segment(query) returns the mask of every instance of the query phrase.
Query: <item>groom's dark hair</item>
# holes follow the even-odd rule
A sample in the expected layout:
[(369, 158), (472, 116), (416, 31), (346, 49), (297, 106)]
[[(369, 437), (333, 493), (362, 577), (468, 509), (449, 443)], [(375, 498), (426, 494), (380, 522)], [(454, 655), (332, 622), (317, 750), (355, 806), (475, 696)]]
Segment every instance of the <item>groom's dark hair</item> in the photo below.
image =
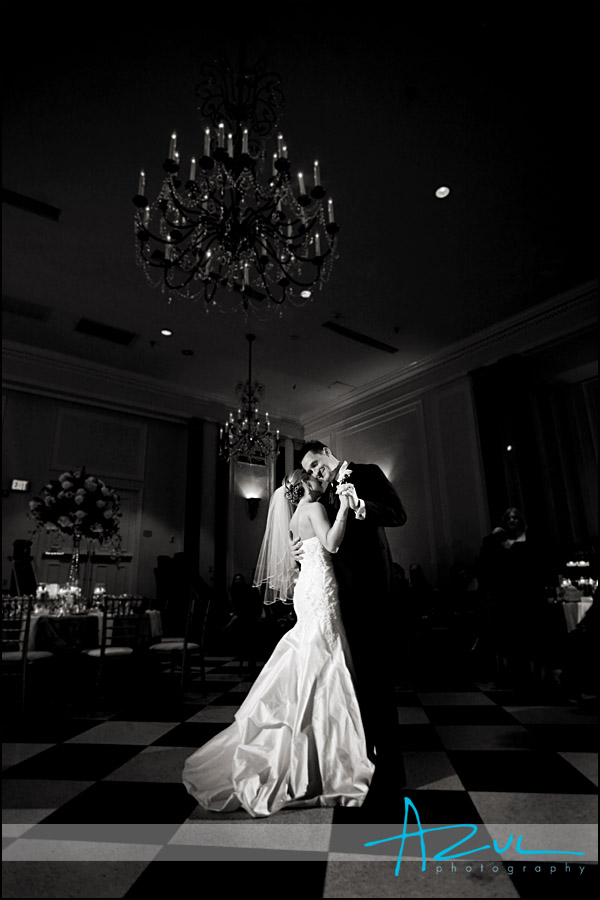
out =
[(299, 454), (299, 459), (302, 460), (306, 454), (310, 452), (319, 453), (323, 451), (327, 446), (322, 442), (318, 440), (312, 440), (304, 443), (301, 448)]

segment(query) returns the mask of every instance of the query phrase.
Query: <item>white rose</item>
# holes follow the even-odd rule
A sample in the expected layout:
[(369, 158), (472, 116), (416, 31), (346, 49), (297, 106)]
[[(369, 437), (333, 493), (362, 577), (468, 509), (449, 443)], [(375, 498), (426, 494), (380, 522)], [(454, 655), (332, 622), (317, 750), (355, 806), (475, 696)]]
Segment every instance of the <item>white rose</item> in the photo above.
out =
[(104, 495), (102, 496), (107, 496), (111, 494), (111, 489), (105, 486), (103, 486), (101, 490), (101, 493)]
[(113, 517), (113, 513), (112, 510), (107, 509), (103, 514), (104, 518), (105, 518), (109, 519)]
[(81, 505), (84, 501), (84, 497), (78, 494), (76, 494), (74, 499), (75, 503), (79, 505)]
[(87, 516), (86, 512), (82, 510), (78, 510), (75, 514), (76, 518), (80, 519), (80, 520)]
[(68, 480), (61, 481), (61, 485), (64, 490), (68, 490), (74, 486), (73, 482)]
[(71, 472), (65, 472), (60, 475), (58, 480), (61, 482), (64, 480), (69, 480), (71, 476)]
[(103, 500), (100, 500), (96, 501), (96, 506), (99, 508), (103, 508), (106, 506), (106, 502)]
[(68, 527), (72, 525), (72, 523), (69, 517), (65, 516), (62, 516), (58, 518), (57, 524), (62, 527)]

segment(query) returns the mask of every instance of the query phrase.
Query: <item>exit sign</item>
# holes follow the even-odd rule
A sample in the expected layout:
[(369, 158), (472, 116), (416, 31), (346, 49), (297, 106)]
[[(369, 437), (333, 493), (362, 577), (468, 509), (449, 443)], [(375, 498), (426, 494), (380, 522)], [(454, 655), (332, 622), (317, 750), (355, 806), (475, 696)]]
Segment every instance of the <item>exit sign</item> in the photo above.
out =
[(30, 483), (28, 480), (18, 479), (12, 479), (11, 484), (11, 490), (16, 491), (27, 492), (30, 487)]

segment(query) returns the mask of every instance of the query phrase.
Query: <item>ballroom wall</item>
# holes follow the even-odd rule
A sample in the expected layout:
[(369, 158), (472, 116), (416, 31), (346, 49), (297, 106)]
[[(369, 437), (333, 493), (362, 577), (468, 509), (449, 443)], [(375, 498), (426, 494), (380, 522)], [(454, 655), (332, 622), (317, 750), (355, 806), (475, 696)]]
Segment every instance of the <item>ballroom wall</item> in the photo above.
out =
[[(185, 426), (148, 417), (132, 415), (27, 392), (8, 390), (3, 393), (3, 487), (5, 491), (13, 477), (30, 481), (31, 489), (28, 493), (8, 492), (3, 502), (2, 567), (3, 588), (9, 587), (13, 540), (32, 537), (33, 523), (27, 518), (28, 502), (49, 478), (67, 469), (85, 465), (86, 470), (103, 478), (120, 492), (123, 500), (123, 550), (127, 558), (115, 582), (111, 566), (107, 562), (107, 574), (116, 588), (155, 597), (154, 569), (157, 555), (170, 555), (183, 549), (187, 430)], [(38, 579), (43, 578), (47, 562), (40, 557), (49, 544), (48, 537), (43, 534), (33, 539)]]
[[(536, 458), (520, 476), (526, 478), (539, 467), (544, 487), (544, 518), (561, 535), (580, 541), (598, 532), (594, 499), (597, 485), (597, 357), (595, 341), (597, 286), (587, 285), (500, 324), (436, 356), (357, 389), (307, 420), (282, 422), (285, 458), (269, 469), (238, 462), (228, 469), (217, 462), (218, 424), (224, 413), (214, 405), (155, 382), (52, 354), (5, 343), (3, 413), (3, 489), (13, 477), (28, 479), (37, 491), (51, 475), (82, 463), (120, 490), (126, 506), (124, 533), (132, 561), (119, 576), (127, 589), (154, 597), (156, 557), (189, 549), (203, 579), (223, 596), (235, 571), (250, 578), (257, 559), (271, 493), (282, 474), (298, 463), (297, 450), (303, 435), (323, 439), (342, 458), (379, 463), (397, 489), (409, 514), (406, 526), (388, 531), (393, 558), (405, 568), (418, 561), (435, 583), (455, 560), (472, 561), (501, 504), (511, 500), (509, 471), (493, 463), (507, 434), (488, 437), (484, 423), (499, 420), (501, 396), (506, 414), (519, 408), (499, 376), (496, 396), (485, 389), (478, 400), (476, 371), (505, 371), (505, 360), (520, 356), (536, 367), (537, 423), (531, 434), (539, 446)], [(3, 520), (3, 583), (8, 585), (13, 540), (27, 536), (31, 524), (26, 517), (28, 494), (9, 493), (5, 498)], [(246, 499), (250, 494), (262, 496), (256, 519), (250, 521)]]
[[(540, 305), (534, 312), (509, 319), (438, 357), (423, 361), (386, 382), (368, 385), (305, 423), (306, 439), (317, 438), (330, 445), (338, 458), (379, 464), (396, 488), (407, 510), (408, 520), (402, 528), (386, 529), (394, 560), (407, 570), (411, 563), (420, 563), (433, 583), (445, 577), (453, 561), (474, 562), (485, 534), (494, 526), (501, 511), (519, 499), (550, 545), (566, 554), (572, 544), (597, 541), (597, 513), (593, 500), (597, 495), (597, 292), (592, 285)], [(502, 462), (511, 432), (500, 424), (520, 422), (519, 455), (508, 469)], [(494, 374), (483, 389), (475, 373), (489, 370)], [(527, 488), (519, 495), (512, 489), (518, 478)], [(510, 380), (498, 374), (519, 368)], [(522, 372), (532, 372), (531, 383), (523, 381)]]

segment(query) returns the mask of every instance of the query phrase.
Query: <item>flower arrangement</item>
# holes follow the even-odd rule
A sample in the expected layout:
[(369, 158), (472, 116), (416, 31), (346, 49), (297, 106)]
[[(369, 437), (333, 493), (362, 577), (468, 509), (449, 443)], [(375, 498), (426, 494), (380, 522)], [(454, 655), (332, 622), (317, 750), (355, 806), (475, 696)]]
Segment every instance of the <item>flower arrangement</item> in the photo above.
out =
[(49, 481), (29, 503), (29, 516), (36, 524), (36, 530), (58, 531), (77, 537), (118, 544), (121, 513), (121, 504), (119, 494), (98, 477), (87, 474), (83, 468), (64, 472), (55, 480)]

